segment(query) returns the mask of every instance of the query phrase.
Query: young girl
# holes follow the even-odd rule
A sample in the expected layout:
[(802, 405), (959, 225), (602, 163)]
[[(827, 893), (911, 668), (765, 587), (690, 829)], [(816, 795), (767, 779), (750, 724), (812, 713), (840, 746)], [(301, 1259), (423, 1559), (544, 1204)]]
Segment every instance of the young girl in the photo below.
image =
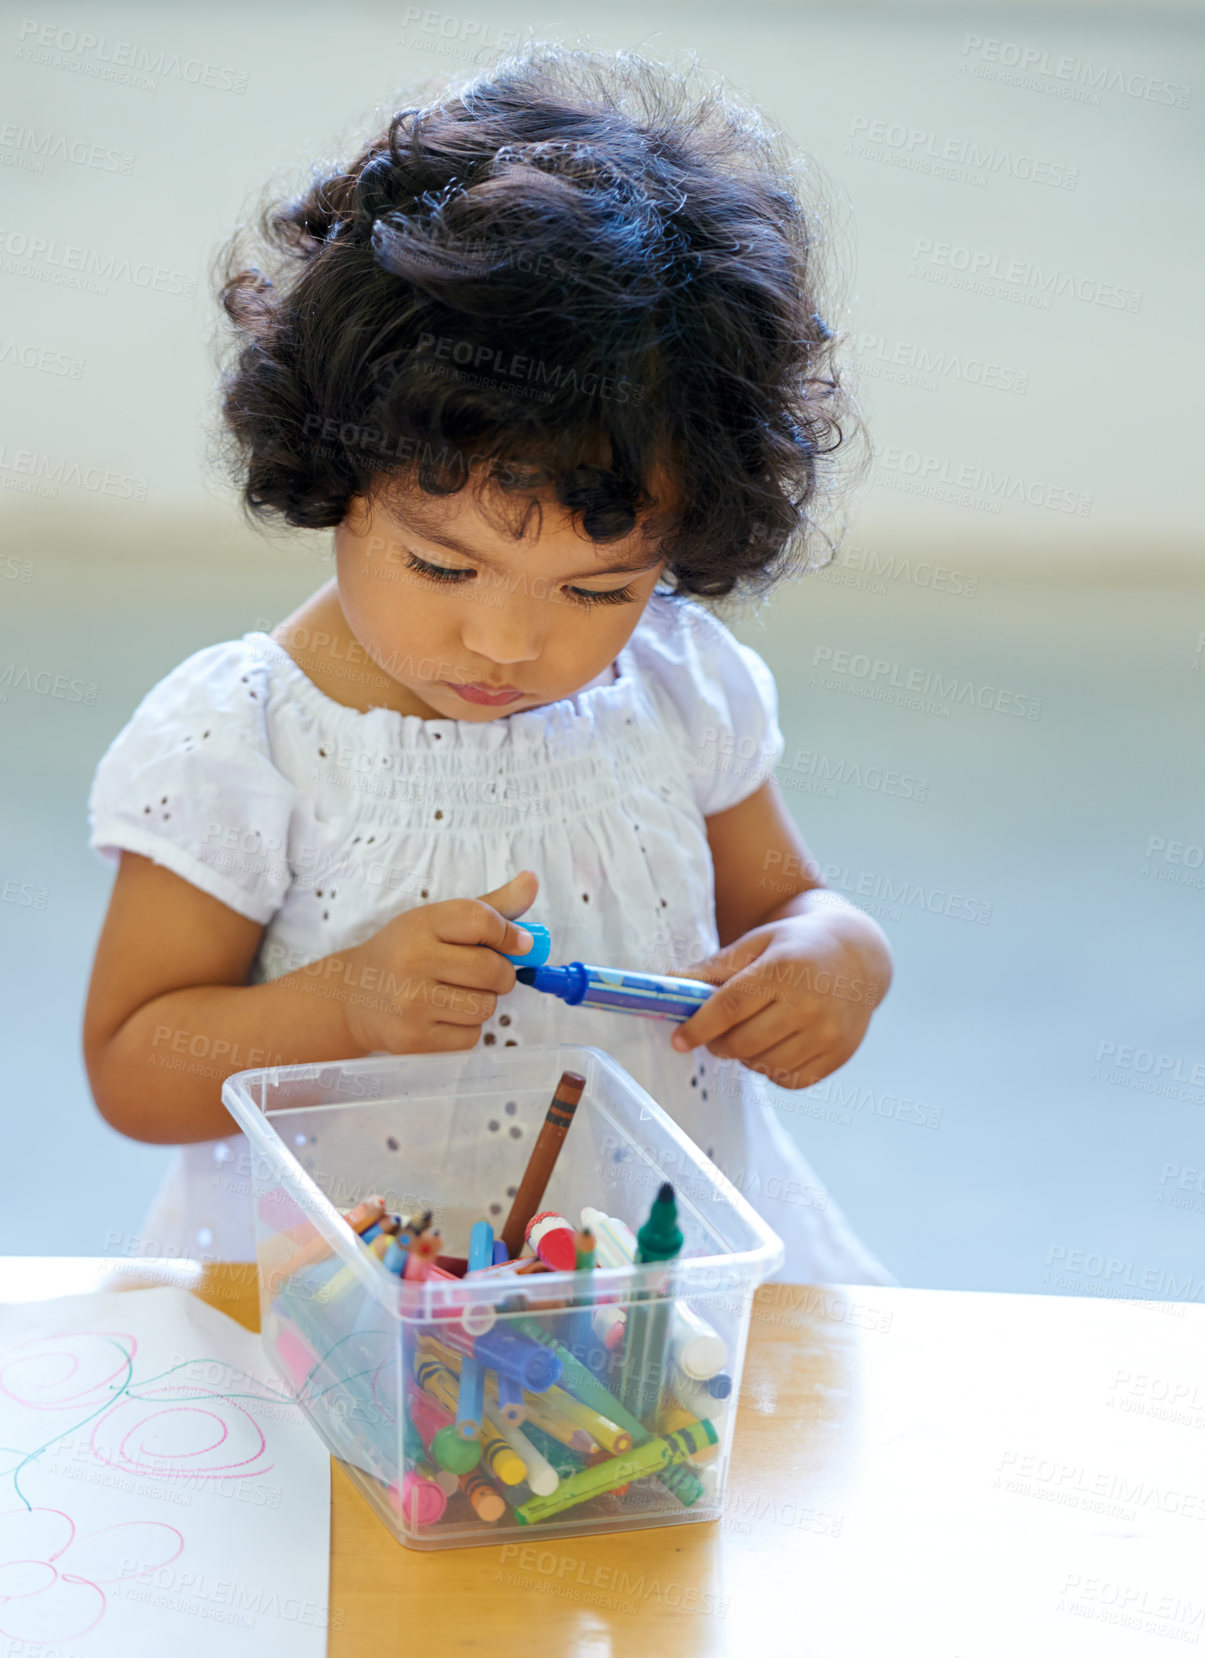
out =
[[(790, 187), (788, 166), (754, 116), (642, 59), (544, 48), (510, 59), (425, 108), (404, 108), (356, 158), (263, 215), (255, 264), (232, 238), (220, 293), (239, 345), (223, 378), (222, 411), (247, 510), (333, 533), (335, 576), (277, 628), (199, 649), (149, 692), (100, 762), (90, 798), (91, 845), (119, 868), (92, 975), (83, 1033), (90, 1084), (104, 1118), (131, 1138), (181, 1145), (140, 1241), (148, 1252), (254, 1258), (246, 1144), (219, 1101), (224, 1076), (251, 1066), (538, 1043), (593, 1044), (615, 1056), (736, 1184), (785, 1241), (787, 1280), (889, 1283), (777, 1120), (774, 1101), (822, 1079), (852, 1056), (890, 979), (889, 949), (874, 921), (824, 888), (771, 776), (783, 746), (770, 670), (697, 600), (764, 590), (805, 548), (843, 410), (816, 298), (811, 222)], [(524, 915), (551, 928), (553, 957), (702, 977), (722, 988), (683, 1026), (566, 1005), (515, 981)]]

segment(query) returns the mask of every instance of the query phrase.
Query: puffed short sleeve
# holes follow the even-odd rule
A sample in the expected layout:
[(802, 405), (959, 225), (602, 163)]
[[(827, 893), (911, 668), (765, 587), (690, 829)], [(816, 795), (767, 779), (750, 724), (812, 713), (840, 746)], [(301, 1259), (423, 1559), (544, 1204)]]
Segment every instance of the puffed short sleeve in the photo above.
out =
[(89, 847), (116, 865), (121, 850), (129, 850), (165, 867), (253, 921), (267, 924), (281, 905), (292, 878), (288, 860), (289, 833), (298, 791), (273, 763), (268, 718), (272, 689), (269, 665), (241, 640), (204, 648), (180, 664), (148, 692), (99, 762), (88, 798)]
[(779, 726), (777, 690), (773, 674), (761, 656), (752, 648), (738, 641), (724, 624), (703, 607), (686, 599), (662, 600), (662, 623), (657, 632), (656, 669), (682, 727), (683, 755), (695, 801), (706, 818), (742, 802), (772, 776), (786, 744)]

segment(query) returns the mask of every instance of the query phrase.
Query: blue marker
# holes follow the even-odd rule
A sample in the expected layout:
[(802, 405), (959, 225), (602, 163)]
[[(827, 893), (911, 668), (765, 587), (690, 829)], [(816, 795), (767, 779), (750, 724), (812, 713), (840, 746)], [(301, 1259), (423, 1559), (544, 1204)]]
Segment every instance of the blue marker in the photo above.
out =
[(702, 981), (622, 970), (575, 961), (565, 966), (520, 967), (516, 976), (520, 982), (541, 991), (555, 995), (571, 1005), (593, 1006), (643, 1016), (681, 1022), (691, 1017), (714, 992), (715, 987)]
[(533, 948), (526, 953), (506, 956), (516, 965), (518, 981), (574, 1005), (595, 1006), (641, 1016), (668, 1019), (677, 1023), (689, 1019), (717, 988), (700, 980), (620, 970), (576, 961), (564, 966), (546, 966), (551, 947), (549, 930), (540, 924), (522, 923), (533, 938)]

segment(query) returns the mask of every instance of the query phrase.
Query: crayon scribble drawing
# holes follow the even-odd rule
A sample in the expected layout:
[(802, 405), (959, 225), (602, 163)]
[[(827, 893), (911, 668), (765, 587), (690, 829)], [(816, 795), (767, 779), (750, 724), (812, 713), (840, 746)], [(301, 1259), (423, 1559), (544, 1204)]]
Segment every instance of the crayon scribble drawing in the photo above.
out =
[[(275, 1383), (254, 1339), (175, 1289), (77, 1298), (34, 1308), (0, 1308), (0, 1634), (15, 1642), (83, 1642), (88, 1655), (133, 1658), (152, 1627), (157, 1633), (147, 1651), (206, 1652), (205, 1606), (191, 1606), (172, 1586), (256, 1579), (263, 1571), (281, 1573), (308, 1602), (327, 1575), (329, 1464), (289, 1396)], [(286, 1633), (246, 1616), (242, 1625), (261, 1627), (246, 1643), (224, 1623), (223, 1653), (248, 1655)], [(289, 1629), (290, 1652), (300, 1658), (324, 1652), (324, 1635), (309, 1649), (305, 1629)], [(265, 1526), (265, 1492), (278, 1499), (270, 1523), (288, 1542)], [(297, 1500), (286, 1509), (279, 1501), (288, 1486)]]

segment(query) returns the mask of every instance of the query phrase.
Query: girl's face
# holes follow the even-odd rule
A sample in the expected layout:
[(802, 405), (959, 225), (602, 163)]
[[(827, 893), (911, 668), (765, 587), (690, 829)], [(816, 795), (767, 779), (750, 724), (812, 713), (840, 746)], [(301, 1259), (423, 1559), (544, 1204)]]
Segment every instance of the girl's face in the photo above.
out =
[(576, 531), (566, 510), (544, 497), (542, 519), (534, 517), (518, 541), (483, 517), (471, 489), (440, 498), (415, 490), (380, 500), (356, 496), (335, 535), (338, 592), (348, 625), (372, 661), (401, 688), (402, 712), (481, 723), (570, 696), (609, 665), (635, 628), (665, 564), (639, 528), (622, 539), (597, 544)]

